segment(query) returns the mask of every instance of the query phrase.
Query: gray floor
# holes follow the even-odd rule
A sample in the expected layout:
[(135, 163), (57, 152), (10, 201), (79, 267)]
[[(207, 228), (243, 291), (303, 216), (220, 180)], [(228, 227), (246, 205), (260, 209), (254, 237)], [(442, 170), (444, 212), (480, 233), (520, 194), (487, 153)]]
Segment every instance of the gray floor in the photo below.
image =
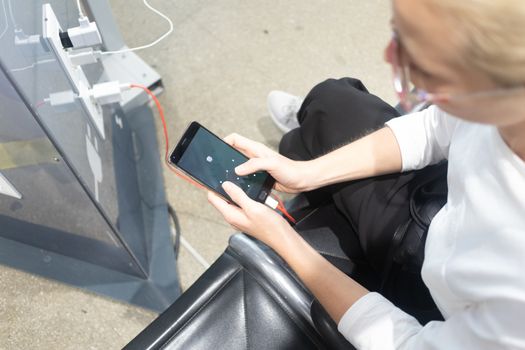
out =
[[(280, 89), (303, 95), (315, 84), (329, 77), (355, 76), (361, 78), (371, 91), (390, 102), (394, 101), (390, 80), (390, 69), (382, 60), (383, 50), (390, 36), (389, 27), (390, 6), (387, 0), (320, 0), (316, 1), (198, 0), (187, 1), (149, 0), (174, 20), (175, 30), (171, 36), (154, 48), (142, 51), (140, 55), (162, 75), (167, 90), (160, 100), (167, 112), (171, 141), (175, 142), (190, 121), (197, 120), (221, 136), (236, 132), (276, 148), (281, 134), (271, 122), (266, 111), (266, 95), (270, 90)], [(0, 282), (10, 280), (9, 286), (3, 283), (0, 299), (0, 349), (119, 349), (156, 317), (155, 313), (1, 266)], [(207, 203), (204, 193), (166, 172), (165, 178), (169, 200), (179, 215), (186, 246), (182, 248), (179, 264), (182, 284), (185, 289), (204, 271), (206, 263), (212, 263), (226, 247), (229, 236), (234, 232)], [(114, 14), (130, 47), (152, 41), (166, 29), (165, 23), (145, 8), (140, 0), (111, 0)], [(188, 248), (192, 247), (205, 261), (198, 261)]]

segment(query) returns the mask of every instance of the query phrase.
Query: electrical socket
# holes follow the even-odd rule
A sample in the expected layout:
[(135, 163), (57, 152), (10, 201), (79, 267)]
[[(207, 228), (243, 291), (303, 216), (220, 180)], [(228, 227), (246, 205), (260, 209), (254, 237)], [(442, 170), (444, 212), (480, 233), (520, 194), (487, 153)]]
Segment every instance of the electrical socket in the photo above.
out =
[(48, 45), (55, 54), (71, 84), (75, 93), (80, 97), (79, 101), (89, 116), (95, 128), (101, 137), (105, 139), (104, 123), (102, 111), (100, 106), (94, 102), (88, 92), (90, 85), (81, 67), (73, 65), (69, 57), (67, 52), (63, 49), (59, 34), (62, 30), (57, 18), (50, 4), (43, 4), (43, 37), (46, 41)]

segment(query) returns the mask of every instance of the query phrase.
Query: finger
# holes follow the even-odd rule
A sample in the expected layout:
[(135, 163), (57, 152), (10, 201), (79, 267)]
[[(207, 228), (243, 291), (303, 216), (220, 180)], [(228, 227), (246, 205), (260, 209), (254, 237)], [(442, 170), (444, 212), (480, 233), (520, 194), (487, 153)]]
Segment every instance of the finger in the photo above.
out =
[(290, 193), (296, 193), (299, 191), (293, 190), (291, 189), (277, 182), (276, 182), (273, 187), (274, 189), (275, 190), (279, 192)]
[(258, 157), (272, 155), (270, 154), (276, 153), (264, 145), (260, 143), (247, 138), (238, 134), (234, 133), (229, 135), (224, 138), (225, 142), (226, 142), (243, 153), (249, 157)]
[(208, 194), (208, 200), (224, 218), (227, 222), (237, 228), (246, 227), (248, 220), (242, 209), (228, 203), (223, 199), (213, 192), (209, 191)]
[(277, 159), (273, 158), (251, 158), (246, 162), (236, 167), (235, 171), (237, 175), (243, 176), (264, 170), (265, 171), (270, 171), (276, 168)]
[(234, 146), (237, 138), (241, 136), (240, 135), (236, 133), (232, 133), (223, 138), (223, 140), (231, 146)]
[(250, 147), (251, 142), (256, 143), (238, 134), (234, 133), (225, 137), (224, 140), (227, 143), (231, 146), (238, 150), (242, 153), (249, 157), (254, 157), (258, 155), (253, 151), (253, 147)]
[(248, 208), (252, 205), (254, 201), (248, 197), (244, 191), (239, 187), (232, 183), (228, 181), (227, 181), (222, 184), (223, 188), (233, 201), (243, 209), (247, 209)]

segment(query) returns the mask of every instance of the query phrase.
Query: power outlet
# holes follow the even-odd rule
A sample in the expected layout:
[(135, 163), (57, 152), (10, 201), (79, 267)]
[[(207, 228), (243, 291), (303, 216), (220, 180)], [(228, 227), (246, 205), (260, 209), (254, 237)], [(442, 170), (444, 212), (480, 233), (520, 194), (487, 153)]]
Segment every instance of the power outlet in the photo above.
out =
[(105, 140), (104, 122), (101, 108), (91, 98), (88, 93), (90, 85), (81, 67), (73, 65), (70, 60), (66, 51), (63, 49), (59, 34), (62, 30), (57, 18), (50, 4), (43, 4), (43, 37), (56, 56), (73, 87), (74, 93), (80, 96), (79, 101), (89, 116), (95, 128), (101, 137)]

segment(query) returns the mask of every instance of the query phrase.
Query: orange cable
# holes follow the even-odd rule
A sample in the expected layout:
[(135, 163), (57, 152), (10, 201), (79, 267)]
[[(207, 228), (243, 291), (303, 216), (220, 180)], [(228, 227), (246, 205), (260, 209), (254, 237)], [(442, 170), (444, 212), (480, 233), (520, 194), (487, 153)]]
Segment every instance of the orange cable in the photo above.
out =
[(145, 86), (138, 84), (130, 84), (130, 88), (138, 88), (142, 89), (152, 98), (155, 103), (160, 115), (162, 123), (164, 136), (165, 140), (165, 152), (164, 159), (166, 164), (171, 171), (181, 178), (203, 189), (208, 190), (206, 187), (189, 177), (185, 174), (172, 167), (169, 161), (169, 138), (165, 116), (164, 111), (158, 99), (155, 95), (150, 89)]
[(276, 209), (280, 211), (291, 223), (296, 224), (296, 220), (290, 215), (285, 206), (282, 200), (276, 194), (272, 194), (272, 197), (277, 200), (278, 204), (277, 208)]

